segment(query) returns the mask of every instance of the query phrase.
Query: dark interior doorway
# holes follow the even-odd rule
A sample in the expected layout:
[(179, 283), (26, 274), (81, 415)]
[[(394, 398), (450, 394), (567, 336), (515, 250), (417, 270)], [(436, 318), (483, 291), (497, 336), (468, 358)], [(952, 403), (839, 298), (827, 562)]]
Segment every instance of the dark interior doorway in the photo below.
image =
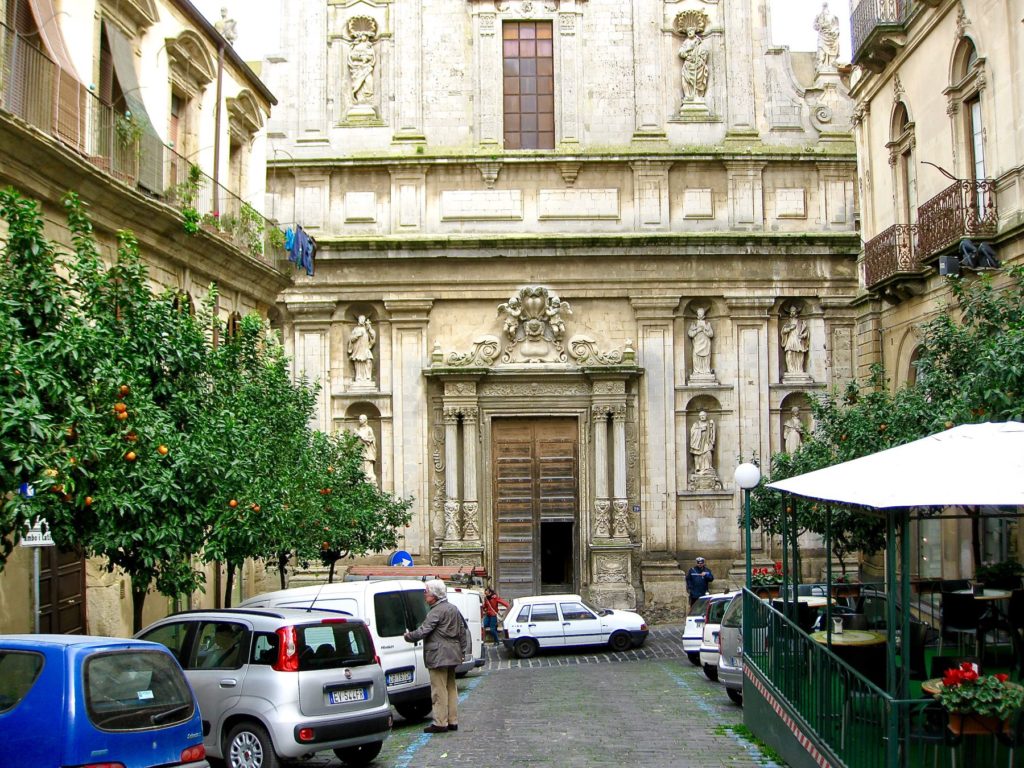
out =
[(540, 527), (541, 553), (541, 579), (542, 593), (557, 593), (574, 592), (573, 565), (573, 522), (541, 522)]

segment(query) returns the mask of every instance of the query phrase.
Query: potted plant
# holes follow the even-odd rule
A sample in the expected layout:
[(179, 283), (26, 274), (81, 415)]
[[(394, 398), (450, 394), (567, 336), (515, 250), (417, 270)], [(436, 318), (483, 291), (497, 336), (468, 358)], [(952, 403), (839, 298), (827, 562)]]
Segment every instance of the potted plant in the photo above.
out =
[(1024, 687), (1008, 681), (1006, 674), (979, 675), (974, 664), (965, 662), (946, 672), (937, 695), (938, 700), (950, 715), (950, 729), (959, 734), (984, 733), (999, 733), (1009, 728), (1011, 716), (1024, 707)]
[(775, 597), (779, 595), (781, 585), (783, 580), (782, 567), (782, 562), (776, 562), (773, 568), (753, 568), (751, 574), (752, 590), (761, 597)]
[(860, 581), (854, 576), (843, 573), (833, 576), (832, 597), (860, 597), (862, 585)]
[(997, 589), (1004, 589), (1011, 590), (1021, 588), (1022, 584), (1021, 578), (1024, 573), (1024, 565), (1014, 560), (1007, 560), (997, 563), (985, 563), (976, 569), (975, 579), (986, 587)]

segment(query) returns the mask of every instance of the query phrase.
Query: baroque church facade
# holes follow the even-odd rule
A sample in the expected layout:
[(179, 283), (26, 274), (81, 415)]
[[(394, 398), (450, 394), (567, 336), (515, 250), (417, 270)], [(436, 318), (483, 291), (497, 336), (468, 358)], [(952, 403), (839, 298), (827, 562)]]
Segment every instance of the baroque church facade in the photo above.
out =
[[(417, 564), (482, 565), (505, 597), (549, 591), (581, 592), (603, 604), (621, 607), (675, 601), (683, 594), (682, 569), (702, 554), (723, 578), (743, 552), (736, 464), (798, 445), (813, 396), (853, 380), (863, 358), (852, 300), (858, 292), (857, 176), (846, 68), (836, 64), (837, 23), (825, 8), (818, 18), (818, 53), (799, 54), (770, 45), (768, 0), (293, 0), (281, 28), (279, 52), (265, 60), (261, 77), (281, 100), (268, 124), (268, 215), (316, 241), (315, 272), (284, 291), (272, 316), (300, 373), (320, 382), (319, 428), (371, 430), (376, 460), (367, 468), (384, 489), (413, 498), (414, 517), (401, 542)], [(754, 534), (754, 558), (772, 557), (771, 543)]]

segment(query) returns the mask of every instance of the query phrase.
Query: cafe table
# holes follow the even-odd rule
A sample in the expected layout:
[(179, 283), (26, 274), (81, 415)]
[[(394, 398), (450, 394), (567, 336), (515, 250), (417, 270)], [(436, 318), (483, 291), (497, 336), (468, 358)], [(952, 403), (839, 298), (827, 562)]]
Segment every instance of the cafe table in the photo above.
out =
[[(840, 633), (832, 632), (832, 645), (847, 647), (867, 647), (885, 644), (886, 640), (886, 635), (879, 632), (864, 630), (845, 630)], [(825, 630), (815, 632), (810, 635), (811, 639), (820, 644), (828, 645), (828, 635)]]

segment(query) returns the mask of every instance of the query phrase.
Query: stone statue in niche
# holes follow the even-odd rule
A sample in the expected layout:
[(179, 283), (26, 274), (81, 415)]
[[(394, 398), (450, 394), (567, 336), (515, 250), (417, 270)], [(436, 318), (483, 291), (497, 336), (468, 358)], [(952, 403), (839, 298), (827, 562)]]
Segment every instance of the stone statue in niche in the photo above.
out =
[(791, 407), (791, 417), (785, 422), (783, 432), (785, 452), (789, 454), (793, 454), (801, 448), (803, 442), (804, 428), (803, 422), (800, 418), (800, 410), (798, 406)]
[(373, 380), (373, 348), (377, 339), (377, 335), (370, 320), (365, 315), (359, 315), (356, 324), (349, 336), (347, 351), (354, 368), (354, 383), (364, 385), (371, 384)]
[(372, 427), (368, 422), (368, 417), (364, 414), (360, 414), (358, 421), (358, 426), (355, 431), (360, 441), (363, 451), (363, 459), (362, 466), (365, 479), (376, 487), (377, 483), (375, 468), (377, 457), (376, 437)]
[(690, 325), (687, 334), (692, 341), (692, 366), (691, 381), (703, 381), (714, 382), (715, 378), (711, 365), (712, 343), (714, 332), (710, 322), (706, 319), (706, 309), (700, 306), (696, 311), (696, 319)]
[(832, 72), (836, 71), (836, 65), (839, 53), (839, 44), (840, 30), (838, 17), (829, 11), (828, 2), (824, 2), (820, 13), (815, 19), (813, 28), (818, 34), (816, 61), (816, 71), (821, 72), (825, 71)]
[(702, 34), (708, 22), (707, 15), (700, 11), (688, 10), (677, 15), (675, 21), (676, 32), (684, 37), (678, 53), (681, 63), (682, 107), (694, 104), (703, 105), (708, 84), (710, 55), (704, 44)]
[(807, 355), (809, 348), (809, 330), (807, 324), (799, 315), (799, 309), (795, 306), (790, 306), (788, 313), (788, 318), (782, 327), (781, 332), (782, 347), (785, 354), (786, 374), (801, 378), (807, 377), (805, 369)]
[(714, 422), (710, 420), (706, 411), (701, 410), (689, 433), (689, 451), (691, 455), (693, 464), (693, 470), (690, 475), (690, 490), (712, 490), (722, 487), (713, 464), (713, 453), (716, 441), (716, 427)]
[(356, 16), (349, 19), (347, 25), (348, 35), (342, 38), (350, 45), (346, 59), (349, 86), (348, 91), (350, 106), (348, 113), (349, 117), (375, 116), (376, 113), (372, 105), (375, 98), (375, 86), (374, 71), (377, 59), (374, 43), (378, 36), (377, 22), (369, 16)]

